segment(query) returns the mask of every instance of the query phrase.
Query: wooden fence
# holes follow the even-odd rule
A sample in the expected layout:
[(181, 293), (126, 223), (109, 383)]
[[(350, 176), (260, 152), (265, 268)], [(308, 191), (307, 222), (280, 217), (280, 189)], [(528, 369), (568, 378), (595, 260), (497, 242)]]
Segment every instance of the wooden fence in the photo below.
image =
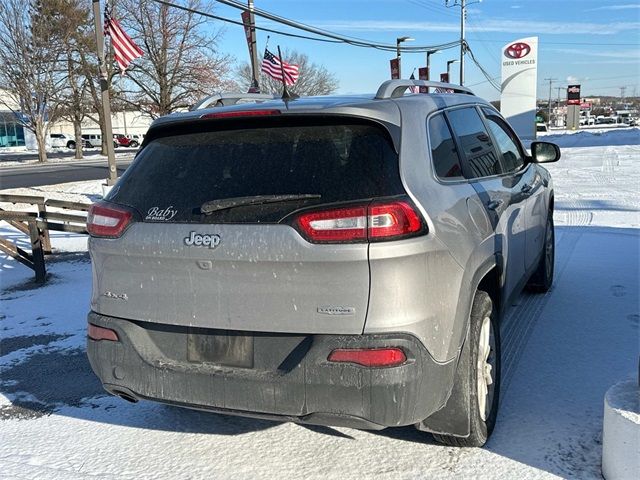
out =
[[(5, 194), (0, 194), (0, 202), (15, 204), (23, 204), (30, 205), (34, 211), (16, 211), (0, 209), (0, 221), (5, 221), (19, 231), (29, 236), (31, 245), (31, 252), (26, 251), (8, 239), (0, 237), (0, 251), (4, 252), (26, 266), (34, 270), (36, 282), (44, 283), (46, 276), (45, 255), (52, 254), (50, 230), (86, 234), (86, 213), (92, 204), (49, 199), (45, 200), (43, 197)], [(64, 210), (64, 212), (57, 212), (48, 211), (46, 207), (51, 207)]]

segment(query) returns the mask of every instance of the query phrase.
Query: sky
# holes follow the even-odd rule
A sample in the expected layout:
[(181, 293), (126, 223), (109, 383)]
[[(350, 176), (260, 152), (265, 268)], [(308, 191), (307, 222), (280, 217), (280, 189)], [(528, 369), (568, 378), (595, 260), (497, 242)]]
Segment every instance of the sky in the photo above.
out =
[[(626, 87), (625, 96), (640, 95), (640, 3), (632, 0), (482, 0), (469, 0), (467, 23), (467, 40), (477, 59), (490, 74), (500, 82), (500, 54), (502, 46), (519, 38), (539, 36), (538, 98), (548, 98), (549, 84), (544, 78), (555, 78), (552, 96), (557, 97), (557, 88), (576, 83), (582, 84), (582, 96), (620, 95), (620, 87)], [(397, 37), (410, 36), (416, 40), (411, 45), (433, 45), (458, 40), (460, 32), (460, 7), (445, 8), (445, 0), (255, 0), (256, 7), (309, 25), (345, 35), (394, 45)], [(336, 75), (339, 81), (338, 93), (373, 93), (383, 81), (390, 78), (389, 61), (395, 53), (341, 44), (323, 43), (271, 34), (268, 46), (301, 51)], [(232, 54), (241, 63), (250, 61), (242, 27), (227, 23), (219, 47), (222, 52)], [(473, 89), (475, 93), (490, 100), (499, 99), (499, 92), (492, 87), (474, 64), (468, 58), (465, 64), (465, 84)], [(432, 56), (432, 77), (446, 71), (446, 61), (459, 58), (459, 46)], [(408, 77), (414, 69), (425, 65), (425, 55), (404, 53), (402, 57), (402, 77)], [(239, 21), (239, 11), (215, 2), (215, 14)], [(293, 30), (258, 17), (256, 25), (287, 31)], [(262, 58), (267, 34), (258, 31), (258, 49)], [(452, 79), (458, 79), (459, 64), (452, 64)], [(214, 28), (222, 27), (222, 23), (211, 21)]]

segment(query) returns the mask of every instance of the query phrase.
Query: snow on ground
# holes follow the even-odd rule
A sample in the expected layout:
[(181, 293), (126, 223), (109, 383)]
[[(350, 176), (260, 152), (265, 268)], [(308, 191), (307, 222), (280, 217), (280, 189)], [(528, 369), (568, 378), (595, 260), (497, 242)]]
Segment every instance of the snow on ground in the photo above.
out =
[[(134, 405), (104, 395), (87, 362), (84, 352), (86, 314), (90, 295), (91, 273), (89, 260), (77, 236), (55, 235), (52, 246), (65, 252), (47, 264), (51, 277), (44, 288), (31, 283), (32, 272), (10, 259), (0, 257), (1, 286), (0, 339), (0, 478), (86, 479), (205, 478), (384, 478), (493, 479), (600, 478), (601, 436), (604, 393), (612, 384), (636, 374), (640, 312), (638, 293), (640, 149), (638, 129), (598, 133), (546, 136), (564, 147), (562, 161), (548, 168), (554, 176), (556, 196), (557, 258), (555, 287), (546, 296), (523, 294), (503, 322), (504, 369), (501, 408), (495, 433), (485, 449), (458, 449), (437, 445), (429, 436), (410, 427), (371, 432), (342, 428), (315, 427), (203, 413), (147, 402)], [(77, 190), (95, 196), (99, 190), (90, 183), (77, 186), (54, 186), (47, 190), (60, 196)], [(11, 229), (0, 226), (2, 235)]]
[[(8, 189), (1, 190), (0, 192), (4, 194), (32, 196), (43, 197), (45, 200), (52, 199), (84, 203), (92, 203), (102, 197), (104, 180), (89, 180), (91, 181), (71, 182), (62, 184)], [(0, 208), (7, 210), (29, 210), (28, 205), (20, 204), (15, 205), (4, 202), (0, 202)]]

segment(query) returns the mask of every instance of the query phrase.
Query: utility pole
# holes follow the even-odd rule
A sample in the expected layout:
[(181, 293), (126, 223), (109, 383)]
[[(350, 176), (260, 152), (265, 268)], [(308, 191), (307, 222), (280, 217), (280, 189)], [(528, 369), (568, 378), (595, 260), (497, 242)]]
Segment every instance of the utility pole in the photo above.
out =
[(254, 0), (248, 0), (250, 27), (250, 41), (252, 76), (253, 74), (252, 84), (249, 91), (251, 92), (260, 93), (259, 80), (258, 55), (257, 48), (255, 25), (254, 4)]
[(551, 122), (551, 109), (552, 89), (552, 83), (558, 79), (552, 78), (545, 78), (544, 81), (549, 81), (549, 90), (548, 111), (548, 123), (550, 126)]
[(466, 0), (461, 0), (461, 20), (460, 53), (460, 73), (459, 82), (462, 87), (464, 84), (464, 66), (465, 44), (465, 31), (466, 9)]
[[(561, 106), (561, 91), (565, 88), (561, 86), (557, 86), (559, 87), (556, 87), (557, 91), (557, 110), (558, 112)], [(555, 125), (558, 126), (560, 125)]]
[(104, 122), (105, 126), (106, 144), (109, 173), (109, 177), (106, 185), (113, 186), (117, 180), (117, 173), (113, 140), (109, 91), (109, 87), (107, 79), (108, 77), (104, 53), (104, 34), (101, 17), (100, 4), (100, 0), (92, 0), (98, 59), (99, 64), (100, 82), (102, 105)]
[[(465, 35), (465, 25), (467, 12), (466, 9), (468, 5), (467, 0), (455, 0), (451, 6), (461, 6), (460, 29), (460, 55), (459, 59), (460, 63), (460, 74), (459, 83), (461, 86), (464, 85), (465, 75), (464, 62), (464, 58), (466, 50)], [(449, 0), (445, 0), (445, 6), (450, 8)], [(478, 0), (470, 4), (479, 3), (483, 0)]]

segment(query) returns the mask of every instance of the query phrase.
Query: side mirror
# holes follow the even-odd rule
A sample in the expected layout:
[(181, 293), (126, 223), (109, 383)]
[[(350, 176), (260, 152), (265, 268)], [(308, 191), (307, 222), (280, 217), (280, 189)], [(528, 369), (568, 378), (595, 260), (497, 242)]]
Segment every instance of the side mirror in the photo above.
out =
[(531, 157), (533, 163), (549, 163), (558, 161), (561, 157), (560, 148), (555, 144), (547, 142), (536, 142), (531, 143)]

